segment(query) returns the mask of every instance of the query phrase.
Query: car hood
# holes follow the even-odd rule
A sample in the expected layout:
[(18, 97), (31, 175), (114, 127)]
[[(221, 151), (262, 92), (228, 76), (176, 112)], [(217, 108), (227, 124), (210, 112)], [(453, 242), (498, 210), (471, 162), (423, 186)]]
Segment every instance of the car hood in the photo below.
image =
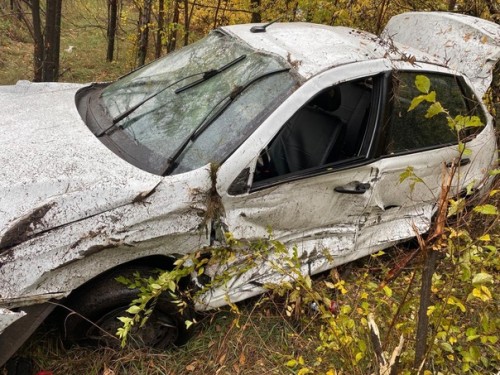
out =
[(137, 200), (153, 191), (163, 178), (140, 170), (121, 159), (108, 149), (91, 133), (78, 114), (74, 100), (75, 92), (83, 86), (72, 84), (50, 83), (36, 84), (22, 81), (15, 85), (0, 87), (0, 250), (18, 244), (46, 230), (89, 217)]
[(492, 81), (493, 69), (496, 63), (500, 58), (500, 26), (487, 20), (460, 14), (441, 12), (409, 12), (392, 17), (382, 33), (383, 38), (410, 46), (429, 54), (441, 60), (443, 64), (466, 75), (474, 86), (476, 93), (482, 98)]

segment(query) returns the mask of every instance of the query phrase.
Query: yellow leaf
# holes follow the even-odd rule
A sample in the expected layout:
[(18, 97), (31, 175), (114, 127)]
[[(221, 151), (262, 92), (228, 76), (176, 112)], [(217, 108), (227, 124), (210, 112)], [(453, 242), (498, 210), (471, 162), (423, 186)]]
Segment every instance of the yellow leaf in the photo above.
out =
[(418, 90), (422, 93), (426, 94), (429, 92), (431, 83), (429, 78), (427, 76), (423, 75), (417, 75), (415, 79), (415, 85)]
[(297, 375), (301, 375), (310, 374), (311, 372), (311, 370), (307, 368), (301, 368), (297, 373)]
[(363, 357), (363, 353), (359, 352), (358, 352), (355, 357), (355, 361), (357, 362), (361, 361), (361, 360)]
[(486, 297), (487, 295), (488, 299), (486, 300), (488, 300), (492, 299), (492, 295), (489, 289), (489, 288), (484, 285), (481, 285), (481, 290)]
[(490, 235), (488, 234), (486, 234), (478, 238), (478, 240), (487, 242), (490, 241), (491, 241)]

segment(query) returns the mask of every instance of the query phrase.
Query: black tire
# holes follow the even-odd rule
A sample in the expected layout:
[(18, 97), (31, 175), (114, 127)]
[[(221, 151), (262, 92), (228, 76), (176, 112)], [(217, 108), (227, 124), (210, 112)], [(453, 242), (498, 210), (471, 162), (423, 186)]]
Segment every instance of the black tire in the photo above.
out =
[[(143, 266), (139, 267), (128, 266), (125, 268), (117, 269), (88, 283), (71, 294), (67, 301), (66, 306), (74, 312), (68, 311), (63, 321), (63, 334), (66, 342), (71, 344), (104, 346), (118, 349), (121, 346), (115, 331), (123, 324), (116, 318), (127, 315), (126, 310), (130, 307), (130, 302), (137, 297), (138, 289), (130, 289), (115, 280), (119, 275), (132, 279), (135, 272), (139, 272), (142, 277), (147, 277), (153, 274), (152, 269)], [(136, 348), (147, 347), (163, 349), (184, 344), (189, 339), (189, 333), (186, 327), (185, 321), (191, 318), (192, 311), (185, 308), (181, 313), (178, 307), (170, 301), (168, 297), (162, 295), (158, 300), (150, 317), (143, 327), (135, 327), (128, 338), (128, 344)]]

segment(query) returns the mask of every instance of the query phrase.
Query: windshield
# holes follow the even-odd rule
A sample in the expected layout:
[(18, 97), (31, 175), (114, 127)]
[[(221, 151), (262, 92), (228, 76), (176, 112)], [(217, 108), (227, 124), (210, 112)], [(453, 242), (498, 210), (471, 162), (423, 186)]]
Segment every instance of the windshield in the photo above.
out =
[[(175, 156), (175, 163), (168, 173), (175, 174), (191, 170), (210, 163), (222, 163), (255, 129), (270, 112), (290, 94), (297, 82), (289, 71), (287, 62), (277, 56), (261, 53), (228, 35), (215, 31), (204, 39), (152, 63), (126, 76), (105, 88), (100, 95), (100, 104), (106, 115), (107, 123), (100, 124), (101, 131), (96, 132), (97, 136), (107, 137), (121, 149), (118, 155), (132, 154), (127, 160), (153, 173), (163, 174), (167, 162)], [(147, 156), (133, 155), (137, 145)], [(190, 141), (190, 136), (201, 127), (203, 131)], [(210, 115), (218, 113), (214, 121), (210, 120)], [(127, 141), (123, 142), (123, 134), (127, 135)], [(278, 74), (265, 74), (281, 70)], [(181, 148), (182, 154), (174, 155)], [(204, 121), (210, 124), (203, 128)], [(225, 99), (230, 98), (229, 105)], [(255, 79), (263, 75), (263, 79)]]

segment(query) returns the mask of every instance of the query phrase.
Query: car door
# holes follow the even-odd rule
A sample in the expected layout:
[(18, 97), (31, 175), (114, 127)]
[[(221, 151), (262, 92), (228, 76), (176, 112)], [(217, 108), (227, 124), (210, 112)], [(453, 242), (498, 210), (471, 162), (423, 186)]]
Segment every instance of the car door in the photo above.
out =
[[(365, 219), (364, 213), (371, 197), (378, 173), (368, 157), (371, 137), (378, 116), (380, 77), (368, 76), (329, 86), (313, 93), (309, 100), (303, 99), (300, 108), (282, 120), (281, 130), (262, 144), (261, 152), (257, 153), (250, 164), (222, 197), (227, 228), (235, 238), (256, 239), (270, 236), (268, 231), (272, 231), (272, 237), (285, 243), (291, 249), (295, 244), (303, 263), (305, 273), (315, 273), (360, 256), (355, 249), (356, 240)], [(269, 270), (262, 269), (254, 278), (259, 279)], [(238, 191), (238, 181), (244, 181), (244, 188)], [(246, 183), (250, 181), (248, 190)]]
[(379, 123), (377, 134), (379, 147), (374, 156), (378, 160), (376, 167), (379, 173), (377, 177), (378, 183), (374, 186), (363, 232), (358, 238), (356, 246), (369, 252), (387, 245), (425, 232), (429, 229), (432, 216), (436, 210), (444, 177), (451, 171), (452, 163), (459, 163), (459, 168), (455, 174), (450, 192), (452, 196), (459, 196), (465, 189), (468, 184), (480, 185), (481, 174), (491, 163), (492, 147), (486, 136), (477, 134), (483, 130), (484, 126), (476, 127), (467, 130), (465, 135), (466, 147), (472, 148), (471, 154), (459, 152), (458, 143), (458, 132), (449, 126), (446, 116), (442, 114), (431, 117), (426, 115), (431, 103), (423, 101), (415, 109), (409, 110), (412, 100), (423, 93), (416, 88), (416, 80), (418, 76), (426, 76), (430, 81), (430, 90), (436, 92), (436, 98), (452, 117), (459, 115), (466, 116), (476, 116), (486, 126), (486, 118), (481, 106), (469, 91), (463, 79), (448, 73), (433, 71), (411, 71), (399, 70), (388, 77), (388, 96), (385, 121)]

